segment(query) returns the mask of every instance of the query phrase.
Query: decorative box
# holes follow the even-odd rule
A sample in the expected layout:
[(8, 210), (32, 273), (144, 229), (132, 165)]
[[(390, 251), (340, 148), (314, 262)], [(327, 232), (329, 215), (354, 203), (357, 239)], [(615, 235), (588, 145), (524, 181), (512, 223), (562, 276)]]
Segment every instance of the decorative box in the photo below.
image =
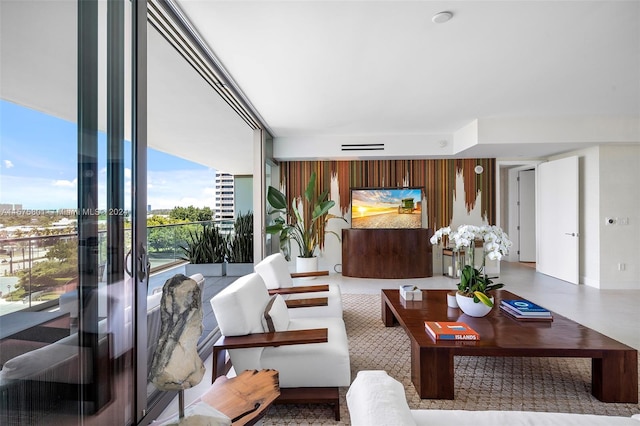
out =
[(408, 301), (422, 301), (422, 291), (419, 289), (412, 285), (401, 285), (399, 289), (400, 289), (400, 297)]

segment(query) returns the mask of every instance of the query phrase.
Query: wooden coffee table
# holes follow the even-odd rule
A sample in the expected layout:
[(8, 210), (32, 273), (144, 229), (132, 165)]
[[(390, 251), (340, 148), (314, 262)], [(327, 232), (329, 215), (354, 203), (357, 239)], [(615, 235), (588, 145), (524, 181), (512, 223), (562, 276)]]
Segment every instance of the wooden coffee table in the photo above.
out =
[[(638, 357), (637, 350), (555, 313), (553, 322), (521, 322), (502, 314), (498, 306), (502, 299), (517, 299), (521, 297), (504, 290), (495, 291), (496, 307), (484, 318), (475, 318), (465, 315), (458, 308), (448, 308), (446, 301), (447, 290), (423, 290), (423, 301), (406, 301), (399, 296), (399, 290), (382, 290), (382, 320), (388, 328), (397, 322), (404, 328), (411, 342), (411, 378), (421, 398), (454, 399), (454, 356), (535, 357), (572, 357), (592, 359), (592, 394), (602, 402), (638, 403)], [(439, 321), (464, 321), (481, 335), (480, 341), (440, 341), (436, 343), (426, 332), (424, 326), (424, 320)]]

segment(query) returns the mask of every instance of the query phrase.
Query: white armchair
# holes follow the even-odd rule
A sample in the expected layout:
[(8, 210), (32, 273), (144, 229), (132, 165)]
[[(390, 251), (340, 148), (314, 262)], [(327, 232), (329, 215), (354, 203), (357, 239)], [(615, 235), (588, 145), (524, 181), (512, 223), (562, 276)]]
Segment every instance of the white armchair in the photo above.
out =
[(333, 405), (335, 417), (339, 421), (339, 400), (338, 387), (350, 385), (350, 362), (346, 330), (342, 318), (334, 317), (306, 318), (290, 318), (288, 309), (281, 295), (270, 295), (260, 275), (253, 273), (240, 278), (212, 298), (211, 302), (222, 336), (214, 345), (212, 380), (226, 373), (225, 354), (227, 350), (234, 371), (273, 369), (278, 371), (281, 394), (275, 403), (328, 403)]
[[(267, 257), (255, 265), (255, 270), (262, 278), (270, 294), (282, 294), (288, 307), (292, 309), (289, 314), (291, 318), (317, 317), (337, 317), (342, 318), (343, 314), (341, 293), (339, 285), (333, 283), (314, 285), (295, 285), (293, 278), (310, 276), (308, 273), (290, 273), (284, 257), (280, 252)], [(319, 275), (317, 272), (310, 275)]]

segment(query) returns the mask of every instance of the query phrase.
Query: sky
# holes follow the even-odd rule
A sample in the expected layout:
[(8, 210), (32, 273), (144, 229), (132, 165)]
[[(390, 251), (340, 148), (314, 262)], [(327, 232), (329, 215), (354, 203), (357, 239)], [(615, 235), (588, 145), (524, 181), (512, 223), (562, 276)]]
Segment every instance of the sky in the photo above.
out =
[[(75, 209), (77, 205), (77, 135), (76, 124), (30, 109), (0, 99), (0, 204), (22, 204), (23, 209)], [(148, 148), (147, 173), (148, 204), (153, 209), (170, 209), (177, 206), (213, 207), (215, 170), (208, 167)], [(106, 208), (106, 135), (100, 134), (98, 139), (99, 151), (99, 208)], [(131, 182), (131, 144), (127, 141), (125, 145), (125, 207), (130, 210)]]

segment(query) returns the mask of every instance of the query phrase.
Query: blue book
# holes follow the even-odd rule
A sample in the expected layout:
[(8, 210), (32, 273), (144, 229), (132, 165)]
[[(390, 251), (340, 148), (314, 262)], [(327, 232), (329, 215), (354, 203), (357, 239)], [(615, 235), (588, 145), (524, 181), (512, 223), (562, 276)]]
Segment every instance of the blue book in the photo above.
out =
[(501, 303), (505, 305), (514, 310), (522, 315), (537, 316), (549, 316), (552, 314), (548, 310), (542, 307), (527, 300), (521, 299), (517, 299), (515, 300), (502, 300)]

